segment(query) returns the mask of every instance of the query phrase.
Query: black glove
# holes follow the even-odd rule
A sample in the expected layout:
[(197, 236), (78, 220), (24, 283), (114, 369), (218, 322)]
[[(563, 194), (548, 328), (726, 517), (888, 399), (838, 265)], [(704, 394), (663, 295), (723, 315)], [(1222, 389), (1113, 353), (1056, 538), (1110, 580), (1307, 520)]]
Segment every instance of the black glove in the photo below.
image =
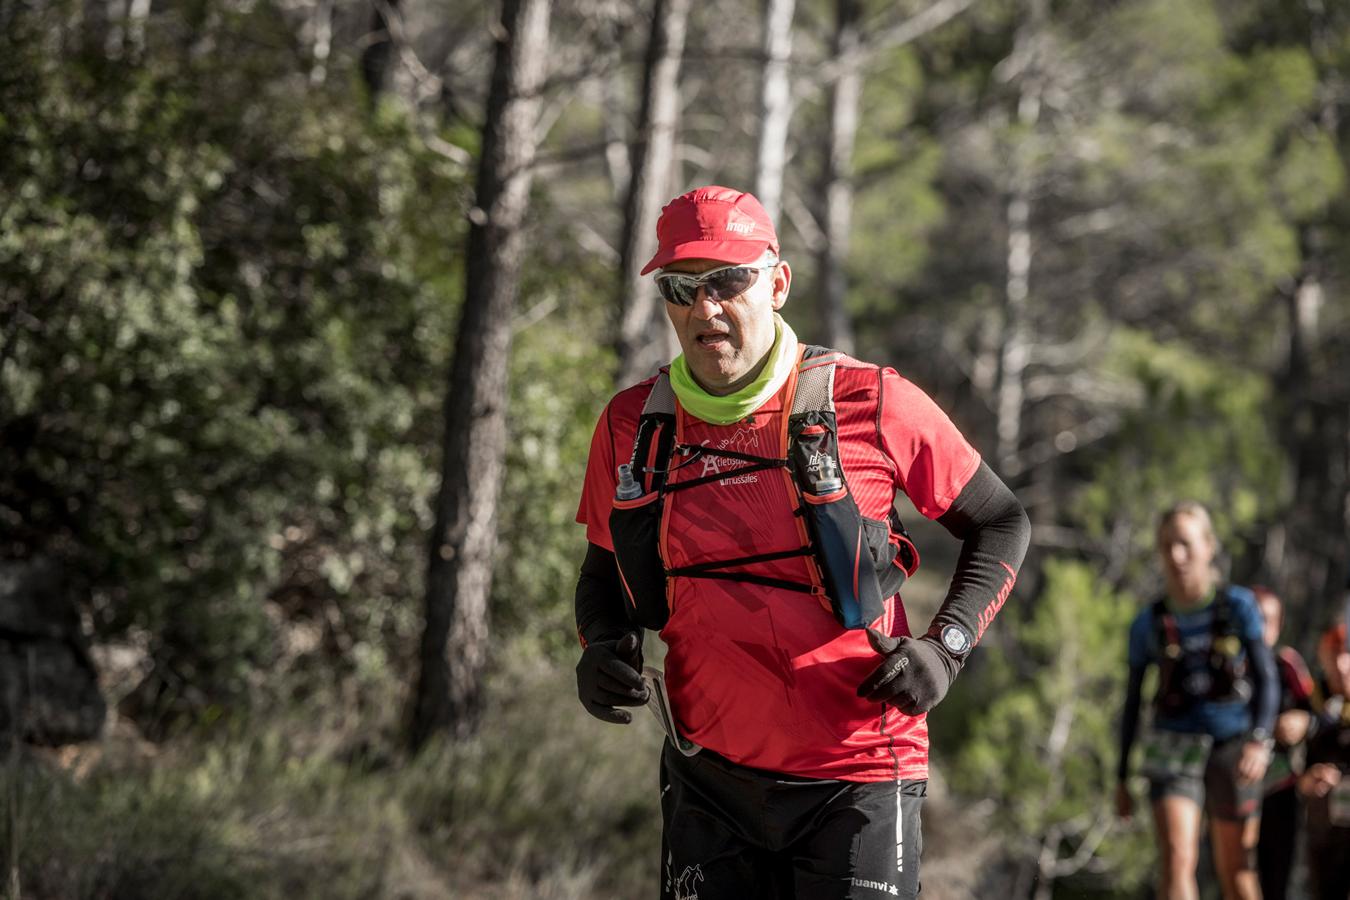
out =
[(630, 632), (617, 639), (591, 642), (586, 647), (576, 668), (579, 698), (588, 712), (604, 721), (619, 724), (628, 724), (632, 717), (630, 711), (614, 708), (643, 706), (648, 700), (648, 692), (641, 677), (642, 661), (641, 646), (638, 634)]
[(886, 658), (859, 686), (857, 695), (870, 701), (889, 702), (904, 714), (912, 716), (927, 712), (942, 700), (959, 670), (959, 663), (940, 646), (935, 638), (889, 637), (869, 627), (865, 630), (872, 648)]

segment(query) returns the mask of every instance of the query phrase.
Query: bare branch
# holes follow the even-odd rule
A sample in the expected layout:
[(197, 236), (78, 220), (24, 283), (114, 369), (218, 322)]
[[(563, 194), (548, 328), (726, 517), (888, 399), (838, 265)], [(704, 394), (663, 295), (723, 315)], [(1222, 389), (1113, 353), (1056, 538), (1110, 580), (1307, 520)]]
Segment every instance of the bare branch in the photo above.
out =
[(814, 253), (824, 244), (825, 236), (814, 216), (796, 191), (785, 190), (783, 199), (784, 213), (803, 241), (807, 250)]
[(1095, 857), (1098, 847), (1114, 827), (1114, 820), (1110, 812), (1098, 815), (1091, 829), (1079, 844), (1073, 856), (1068, 858), (1055, 860), (1048, 873), (1051, 878), (1059, 878), (1077, 873), (1087, 866)]
[(817, 80), (823, 84), (833, 81), (852, 68), (865, 66), (873, 62), (881, 53), (910, 43), (942, 26), (974, 4), (975, 0), (939, 0), (925, 10), (903, 21), (882, 30), (867, 39), (855, 50), (835, 60), (817, 72)]
[(515, 316), (512, 321), (511, 328), (513, 335), (517, 334), (542, 320), (558, 308), (559, 303), (557, 292), (551, 292), (528, 310)]

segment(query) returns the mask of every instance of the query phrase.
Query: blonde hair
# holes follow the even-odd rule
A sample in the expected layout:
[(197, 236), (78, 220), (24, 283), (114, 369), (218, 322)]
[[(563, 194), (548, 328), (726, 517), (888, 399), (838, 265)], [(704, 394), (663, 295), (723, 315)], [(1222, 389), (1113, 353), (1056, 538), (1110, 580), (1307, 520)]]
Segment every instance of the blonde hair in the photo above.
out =
[(1186, 515), (1195, 518), (1202, 526), (1213, 551), (1213, 559), (1210, 567), (1216, 581), (1223, 583), (1224, 573), (1220, 562), (1222, 550), (1208, 509), (1198, 501), (1190, 500), (1182, 500), (1167, 508), (1159, 517), (1154, 539), (1160, 539), (1164, 529), (1173, 523), (1179, 516)]
[(1217, 551), (1219, 544), (1209, 511), (1203, 504), (1193, 500), (1185, 500), (1175, 503), (1160, 515), (1157, 526), (1157, 533), (1159, 533), (1181, 515), (1188, 515), (1200, 520), (1210, 541)]

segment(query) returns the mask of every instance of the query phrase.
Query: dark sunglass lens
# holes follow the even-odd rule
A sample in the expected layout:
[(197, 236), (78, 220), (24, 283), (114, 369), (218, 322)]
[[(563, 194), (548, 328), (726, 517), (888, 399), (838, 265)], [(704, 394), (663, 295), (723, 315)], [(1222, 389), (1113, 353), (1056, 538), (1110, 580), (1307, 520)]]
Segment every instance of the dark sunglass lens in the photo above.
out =
[(718, 272), (705, 281), (705, 289), (708, 294), (709, 298), (717, 301), (730, 299), (739, 295), (751, 287), (755, 280), (757, 270), (749, 267), (739, 267)]
[(682, 306), (688, 306), (692, 304), (694, 295), (697, 290), (697, 284), (691, 278), (670, 275), (660, 277), (656, 280), (659, 292), (665, 301)]

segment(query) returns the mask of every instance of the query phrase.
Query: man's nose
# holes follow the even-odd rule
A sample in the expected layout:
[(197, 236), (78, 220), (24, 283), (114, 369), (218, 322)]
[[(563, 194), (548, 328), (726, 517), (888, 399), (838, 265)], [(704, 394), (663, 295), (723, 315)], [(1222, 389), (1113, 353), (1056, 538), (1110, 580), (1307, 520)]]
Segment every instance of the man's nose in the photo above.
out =
[(722, 311), (721, 302), (708, 296), (706, 285), (699, 284), (693, 303), (694, 313), (699, 319), (710, 319)]

